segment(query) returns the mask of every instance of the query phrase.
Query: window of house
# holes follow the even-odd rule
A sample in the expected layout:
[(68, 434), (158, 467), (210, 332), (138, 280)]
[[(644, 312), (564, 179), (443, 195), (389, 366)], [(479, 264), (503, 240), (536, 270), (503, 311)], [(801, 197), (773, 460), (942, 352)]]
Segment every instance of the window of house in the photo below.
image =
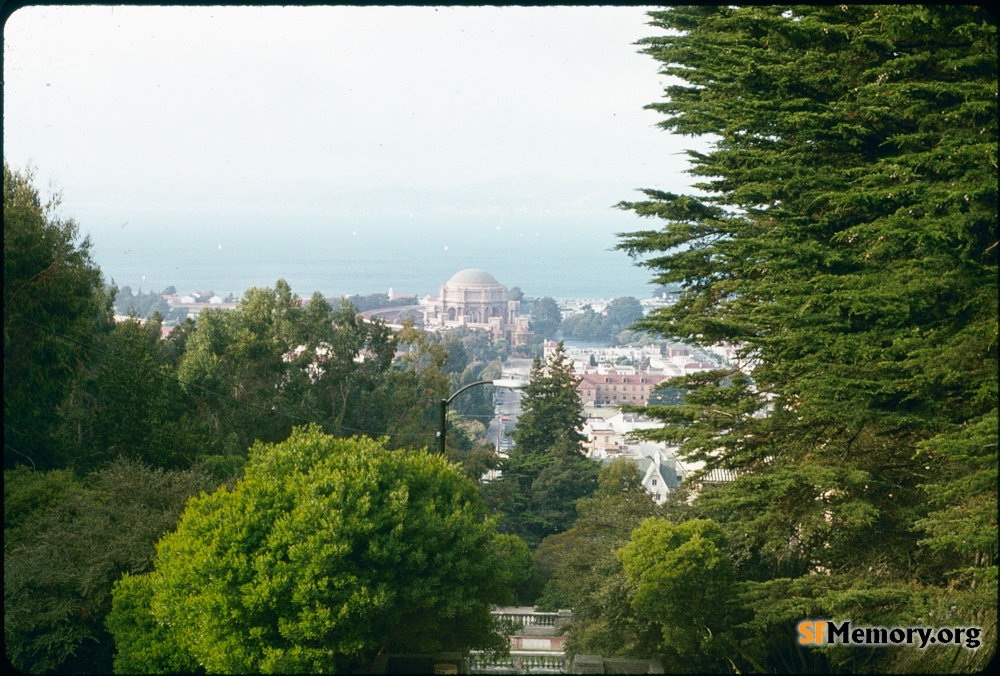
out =
[(657, 485), (657, 479), (653, 478), (655, 479), (652, 479), (652, 485)]

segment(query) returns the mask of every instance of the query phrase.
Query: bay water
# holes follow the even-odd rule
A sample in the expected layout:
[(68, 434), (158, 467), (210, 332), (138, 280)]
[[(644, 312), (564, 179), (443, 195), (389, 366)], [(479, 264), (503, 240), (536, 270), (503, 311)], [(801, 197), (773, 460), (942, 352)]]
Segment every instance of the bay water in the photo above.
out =
[(302, 217), (245, 216), (237, 220), (193, 213), (181, 218), (150, 214), (133, 214), (123, 223), (102, 222), (98, 219), (81, 219), (81, 231), (91, 237), (93, 255), (108, 281), (137, 290), (158, 291), (173, 285), (180, 294), (209, 290), (223, 296), (232, 293), (238, 296), (252, 286), (272, 286), (281, 277), (303, 298), (318, 290), (328, 297), (392, 291), (397, 294), (437, 295), (441, 286), (458, 270), (475, 267), (487, 270), (509, 288), (518, 285), (527, 296), (566, 299), (599, 299), (626, 296), (649, 297), (651, 272), (638, 266), (623, 252), (614, 250), (618, 233), (652, 227), (631, 215), (613, 211), (605, 215), (473, 215), (373, 216)]

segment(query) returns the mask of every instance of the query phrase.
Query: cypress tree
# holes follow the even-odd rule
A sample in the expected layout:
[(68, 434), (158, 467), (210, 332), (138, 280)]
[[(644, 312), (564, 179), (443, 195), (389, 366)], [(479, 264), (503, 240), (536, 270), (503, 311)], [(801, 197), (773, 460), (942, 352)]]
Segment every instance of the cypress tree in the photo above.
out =
[[(662, 227), (623, 235), (621, 246), (654, 272), (654, 283), (682, 285), (679, 302), (650, 314), (638, 327), (703, 346), (723, 340), (740, 345), (739, 366), (672, 382), (688, 391), (681, 406), (645, 409), (667, 423), (657, 436), (681, 444), (684, 457), (740, 472), (739, 480), (698, 500), (703, 515), (721, 521), (730, 533), (729, 548), (748, 587), (756, 614), (757, 654), (773, 668), (803, 663), (771, 640), (807, 611), (843, 616), (868, 624), (975, 624), (995, 633), (997, 577), (997, 28), (981, 8), (969, 6), (832, 6), (815, 7), (678, 7), (650, 13), (652, 24), (670, 33), (641, 42), (671, 79), (664, 101), (648, 106), (664, 114), (661, 128), (712, 139), (709, 152), (689, 152), (697, 196), (645, 189), (643, 199), (618, 206), (662, 221)], [(870, 668), (884, 658), (910, 668), (984, 664), (987, 652), (923, 653), (833, 652), (833, 665), (849, 669)]]
[(520, 536), (534, 549), (544, 537), (567, 530), (575, 519), (575, 501), (591, 494), (596, 489), (599, 466), (582, 455), (581, 443), (585, 438), (580, 431), (584, 423), (581, 404), (575, 388), (578, 381), (561, 342), (545, 364), (536, 356), (531, 371), (530, 382), (521, 401), (522, 411), (514, 434), (515, 446), (500, 464), (502, 478), (485, 486), (488, 503), (506, 515), (501, 528)]
[(549, 451), (562, 436), (579, 443), (585, 439), (581, 432), (584, 422), (580, 400), (575, 388), (579, 380), (573, 371), (572, 363), (566, 355), (564, 346), (561, 341), (545, 365), (539, 357), (534, 358), (529, 384), (525, 389), (521, 402), (522, 412), (513, 436), (519, 453), (534, 455)]

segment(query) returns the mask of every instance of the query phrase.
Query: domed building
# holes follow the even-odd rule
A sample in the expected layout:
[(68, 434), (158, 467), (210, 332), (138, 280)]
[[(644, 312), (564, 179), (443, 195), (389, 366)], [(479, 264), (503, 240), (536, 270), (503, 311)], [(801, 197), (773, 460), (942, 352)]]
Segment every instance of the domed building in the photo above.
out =
[(508, 290), (486, 270), (471, 268), (459, 271), (442, 286), (439, 298), (427, 298), (424, 314), (424, 327), (431, 330), (463, 327), (490, 331), (496, 339), (507, 339), (512, 346), (526, 344), (528, 336), (528, 318), (519, 316), (520, 301), (508, 300)]

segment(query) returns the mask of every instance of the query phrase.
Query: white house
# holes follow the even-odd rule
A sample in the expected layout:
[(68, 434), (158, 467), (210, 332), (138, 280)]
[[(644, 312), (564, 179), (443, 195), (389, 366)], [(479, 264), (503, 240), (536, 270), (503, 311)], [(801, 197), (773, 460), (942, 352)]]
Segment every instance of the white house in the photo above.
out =
[(629, 448), (628, 452), (615, 456), (607, 456), (602, 459), (603, 464), (609, 464), (616, 459), (621, 459), (631, 461), (635, 463), (640, 473), (642, 485), (657, 503), (663, 503), (671, 492), (679, 487), (686, 473), (674, 457), (662, 444), (651, 442), (645, 442)]

